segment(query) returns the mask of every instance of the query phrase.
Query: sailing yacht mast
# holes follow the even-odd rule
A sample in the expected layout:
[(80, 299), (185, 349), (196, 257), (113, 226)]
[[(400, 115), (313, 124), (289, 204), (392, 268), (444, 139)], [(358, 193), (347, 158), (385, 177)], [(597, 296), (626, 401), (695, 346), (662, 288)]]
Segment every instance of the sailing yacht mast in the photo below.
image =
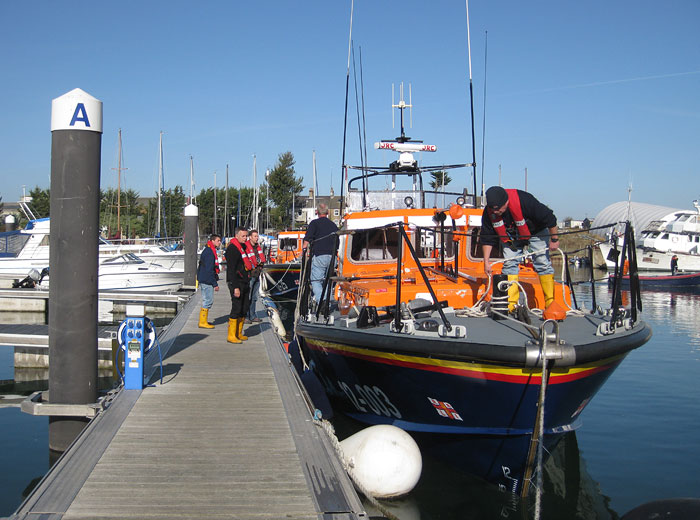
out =
[(225, 191), (224, 212), (224, 228), (223, 230), (225, 238), (229, 236), (229, 225), (228, 206), (229, 184), (229, 168), (227, 163), (226, 168), (226, 187)]
[(313, 150), (313, 201), (312, 212), (314, 212), (316, 207), (317, 182), (316, 169), (316, 159), (315, 150)]
[(122, 147), (121, 128), (119, 128), (118, 133), (118, 168), (112, 168), (113, 170), (117, 170), (118, 176), (117, 204), (117, 236), (121, 239), (120, 212), (121, 207), (120, 200), (121, 171), (128, 169), (126, 168), (122, 168)]
[(155, 235), (156, 237), (160, 237), (161, 229), (161, 202), (163, 187), (163, 144), (162, 140), (163, 136), (163, 132), (161, 130), (160, 134), (159, 145), (159, 169), (158, 182), (157, 205), (157, 215)]
[(253, 202), (253, 208), (252, 229), (258, 229), (258, 206), (259, 202), (258, 198), (257, 177), (256, 156), (254, 153), (253, 158), (254, 159), (253, 166), (253, 187), (254, 191)]
[(194, 188), (194, 183), (193, 162), (193, 156), (190, 156), (190, 187), (189, 200), (189, 204), (194, 204), (193, 194)]
[(212, 231), (215, 235), (217, 232), (217, 187), (216, 172), (214, 172), (214, 205), (213, 216), (214, 214), (213, 223), (213, 229)]

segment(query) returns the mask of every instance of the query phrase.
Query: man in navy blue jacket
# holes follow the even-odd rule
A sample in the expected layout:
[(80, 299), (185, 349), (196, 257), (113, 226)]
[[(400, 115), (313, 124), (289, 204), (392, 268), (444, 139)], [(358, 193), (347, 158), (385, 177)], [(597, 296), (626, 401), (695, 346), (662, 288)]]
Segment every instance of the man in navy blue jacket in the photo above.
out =
[(214, 328), (214, 325), (208, 322), (208, 313), (213, 303), (214, 291), (219, 291), (218, 282), (220, 269), (219, 269), (217, 249), (221, 246), (221, 237), (217, 234), (212, 234), (201, 254), (197, 274), (197, 278), (202, 295), (202, 307), (200, 311), (199, 324), (199, 328)]
[(320, 203), (318, 207), (318, 218), (310, 222), (305, 236), (303, 242), (303, 248), (306, 249), (311, 243), (312, 247), (311, 252), (312, 256), (311, 261), (311, 283), (313, 298), (317, 304), (321, 298), (323, 283), (326, 277), (327, 271), (335, 253), (335, 234), (338, 230), (337, 225), (328, 217), (329, 209), (325, 203)]

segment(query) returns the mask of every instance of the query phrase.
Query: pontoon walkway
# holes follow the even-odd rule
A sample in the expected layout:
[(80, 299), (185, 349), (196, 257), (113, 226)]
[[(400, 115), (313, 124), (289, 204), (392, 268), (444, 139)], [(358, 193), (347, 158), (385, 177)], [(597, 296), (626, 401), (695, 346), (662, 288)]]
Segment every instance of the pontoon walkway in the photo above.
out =
[(266, 320), (260, 325), (246, 327), (250, 339), (239, 346), (226, 342), (226, 327), (229, 298), (225, 285), (217, 295), (209, 318), (215, 317), (216, 329), (197, 329), (200, 296), (196, 294), (177, 316), (162, 339), (163, 350), (169, 349), (164, 361), (164, 379), (161, 385), (154, 371), (155, 385), (142, 390), (122, 390), (106, 410), (96, 417), (11, 519), (117, 519), (232, 518), (351, 519), (367, 517), (324, 432), (314, 424), (281, 345)]

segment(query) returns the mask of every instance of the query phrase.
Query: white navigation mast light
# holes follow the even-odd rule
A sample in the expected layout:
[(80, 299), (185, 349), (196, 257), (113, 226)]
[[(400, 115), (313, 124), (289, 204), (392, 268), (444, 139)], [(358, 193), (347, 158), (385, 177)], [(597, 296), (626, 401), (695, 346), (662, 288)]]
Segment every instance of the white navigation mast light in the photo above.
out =
[(437, 146), (428, 144), (407, 142), (402, 143), (390, 141), (382, 141), (380, 142), (375, 142), (374, 147), (376, 149), (389, 149), (400, 153), (403, 152), (437, 152)]

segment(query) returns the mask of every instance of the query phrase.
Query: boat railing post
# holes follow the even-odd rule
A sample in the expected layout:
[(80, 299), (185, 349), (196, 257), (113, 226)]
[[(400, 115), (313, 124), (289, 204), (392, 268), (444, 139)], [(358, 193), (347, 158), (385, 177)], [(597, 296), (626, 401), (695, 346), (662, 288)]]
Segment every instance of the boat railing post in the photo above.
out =
[(403, 245), (402, 240), (406, 238), (405, 230), (403, 228), (403, 224), (398, 224), (399, 233), (402, 238), (399, 242), (397, 250), (397, 263), (396, 286), (396, 295), (395, 318), (395, 329), (398, 333), (402, 330), (401, 315), (401, 310), (400, 306), (401, 300), (401, 292), (402, 266), (402, 257)]
[[(433, 301), (433, 309), (437, 310), (445, 327), (448, 332), (452, 330), (452, 327), (445, 314), (439, 302), (432, 286), (419, 259), (415, 250), (412, 245), (403, 225), (399, 225), (399, 229), (404, 241), (405, 241), (411, 255), (414, 260)], [(397, 280), (397, 312), (399, 312), (400, 279), (401, 269), (401, 264), (399, 260), (398, 275)], [(399, 259), (400, 257), (401, 247), (399, 247)]]
[(629, 268), (630, 286), (631, 300), (631, 317), (633, 322), (637, 322), (637, 310), (642, 311), (642, 306), (640, 285), (639, 278), (636, 251), (636, 245), (634, 235), (634, 227), (629, 223), (629, 235), (628, 246)]
[(593, 249), (591, 245), (587, 246), (588, 251), (588, 255), (590, 267), (590, 280), (591, 286), (592, 304), (592, 308), (591, 313), (595, 312), (597, 308), (596, 296), (595, 287), (595, 281), (593, 259)]

